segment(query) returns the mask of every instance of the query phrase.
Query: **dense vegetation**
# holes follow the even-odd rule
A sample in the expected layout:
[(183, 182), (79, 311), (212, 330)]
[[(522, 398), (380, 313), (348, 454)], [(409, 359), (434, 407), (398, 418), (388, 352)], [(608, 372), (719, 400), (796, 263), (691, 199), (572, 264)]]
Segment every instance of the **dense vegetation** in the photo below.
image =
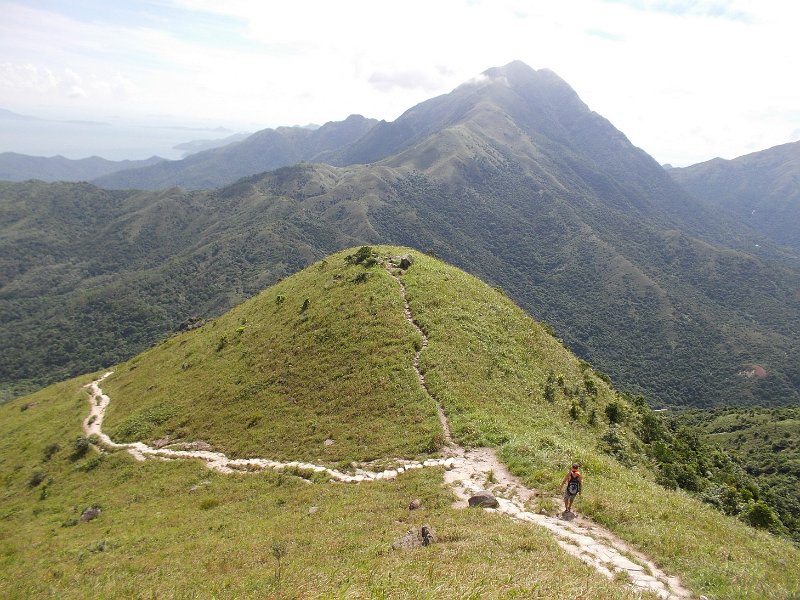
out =
[[(707, 411), (684, 411), (675, 416), (674, 421), (695, 438), (700, 436), (736, 457), (741, 467), (754, 477), (759, 487), (761, 495), (776, 513), (783, 525), (794, 539), (800, 542), (800, 407), (784, 407), (779, 409), (737, 408), (719, 409)], [(781, 529), (780, 525), (767, 516), (771, 520), (773, 529)]]
[(0, 253), (3, 257), (0, 331), (9, 348), (0, 365), (0, 383), (5, 396), (133, 356), (192, 316), (213, 317), (284, 276), (331, 252), (354, 244), (392, 242), (430, 251), (503, 289), (535, 318), (550, 323), (571, 349), (606, 372), (627, 392), (645, 395), (654, 406), (699, 406), (741, 404), (789, 404), (800, 401), (800, 365), (793, 357), (800, 330), (800, 258), (697, 204), (650, 158), (601, 117), (589, 111), (572, 90), (554, 74), (516, 64), (488, 73), (485, 86), (468, 85), (415, 107), (394, 123), (374, 127), (358, 146), (360, 159), (380, 162), (343, 168), (301, 165), (250, 177), (217, 191), (186, 193), (174, 190), (150, 194), (99, 190), (88, 185), (0, 185)]
[[(625, 598), (633, 593), (568, 557), (538, 528), (479, 511), (455, 511), (439, 470), (409, 472), (394, 481), (360, 486), (300, 483), (297, 477), (276, 474), (220, 476), (196, 464), (134, 461), (124, 453), (98, 456), (79, 441), (80, 422), (87, 412), (86, 375), (0, 406), (0, 550), (0, 591), (8, 597), (54, 594), (62, 597), (123, 596), (145, 588), (177, 597), (211, 593), (243, 596), (340, 594), (401, 596), (577, 596), (590, 590), (593, 598)], [(578, 459), (586, 477), (578, 508), (654, 558), (696, 592), (713, 598), (786, 597), (798, 592), (797, 549), (659, 483), (666, 470), (653, 462), (647, 445), (675, 450), (675, 439), (640, 401), (621, 395), (608, 385), (607, 378), (576, 357), (499, 291), (454, 268), (415, 252), (412, 266), (403, 277), (412, 311), (430, 340), (421, 358), (428, 386), (447, 412), (457, 439), (465, 445), (494, 445), (512, 470), (545, 493), (540, 509), (552, 510), (546, 495), (556, 490), (566, 464)], [(326, 258), (212, 322), (173, 337), (123, 365), (104, 383), (113, 398), (106, 425), (119, 437), (185, 440), (201, 435), (218, 447), (243, 455), (278, 455), (341, 464), (365, 458), (387, 459), (435, 454), (436, 409), (412, 385), (416, 334), (403, 317), (397, 282), (379, 264), (353, 264), (347, 252)], [(387, 549), (412, 524), (432, 523), (443, 541), (409, 557)], [(99, 504), (103, 514), (86, 524), (78, 521), (83, 508)], [(409, 500), (423, 498), (424, 512), (408, 513)], [(376, 248), (379, 258), (408, 251), (400, 248)]]

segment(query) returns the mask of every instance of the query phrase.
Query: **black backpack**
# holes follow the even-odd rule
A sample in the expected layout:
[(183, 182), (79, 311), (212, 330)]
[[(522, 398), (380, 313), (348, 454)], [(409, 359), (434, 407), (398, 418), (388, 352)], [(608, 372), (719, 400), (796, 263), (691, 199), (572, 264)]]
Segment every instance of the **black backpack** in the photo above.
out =
[(580, 480), (576, 477), (570, 474), (570, 479), (567, 486), (567, 491), (569, 495), (574, 496), (580, 493), (581, 489)]

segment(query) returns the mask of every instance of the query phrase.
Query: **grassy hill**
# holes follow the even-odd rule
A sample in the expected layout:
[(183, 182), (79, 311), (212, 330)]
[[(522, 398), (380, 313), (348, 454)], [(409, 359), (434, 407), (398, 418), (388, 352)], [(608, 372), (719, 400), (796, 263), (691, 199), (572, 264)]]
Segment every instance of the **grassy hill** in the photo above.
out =
[[(221, 596), (553, 597), (637, 598), (620, 580), (608, 580), (563, 552), (542, 529), (487, 512), (451, 509), (452, 493), (442, 485), (442, 469), (411, 470), (392, 481), (347, 485), (277, 473), (220, 475), (194, 462), (135, 461), (124, 452), (98, 455), (78, 441), (89, 398), (81, 386), (97, 376), (85, 375), (0, 406), (0, 593), (6, 597), (120, 597), (152, 592), (162, 597)], [(493, 445), (515, 473), (544, 492), (540, 508), (554, 510), (546, 496), (555, 492), (567, 463), (580, 460), (587, 480), (577, 508), (643, 551), (696, 592), (715, 598), (784, 598), (798, 593), (798, 551), (788, 543), (724, 515), (683, 492), (659, 486), (663, 471), (650, 449), (674, 450), (675, 439), (642, 403), (622, 395), (499, 291), (451, 266), (412, 251), (414, 263), (402, 277), (412, 313), (429, 338), (420, 363), (430, 390), (449, 417), (455, 439), (464, 446)], [(203, 441), (234, 455), (300, 459), (341, 466), (354, 461), (436, 456), (441, 439), (435, 408), (419, 387), (412, 365), (419, 335), (405, 320), (397, 281), (381, 265), (351, 260), (352, 250), (322, 260), (201, 327), (172, 337), (121, 365), (102, 384), (112, 399), (103, 429), (117, 439)], [(388, 549), (411, 525), (434, 525), (441, 542), (409, 553)], [(83, 524), (78, 517), (91, 505), (100, 505), (101, 516)], [(404, 253), (409, 249), (379, 247), (375, 258)], [(409, 501), (422, 498), (424, 510), (408, 512)]]

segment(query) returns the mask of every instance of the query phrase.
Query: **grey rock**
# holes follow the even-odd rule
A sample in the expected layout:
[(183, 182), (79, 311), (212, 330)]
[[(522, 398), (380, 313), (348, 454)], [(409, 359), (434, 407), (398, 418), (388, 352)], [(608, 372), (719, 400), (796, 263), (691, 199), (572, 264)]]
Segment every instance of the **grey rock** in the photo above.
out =
[(177, 449), (189, 451), (212, 451), (213, 447), (207, 442), (201, 440), (201, 441), (190, 442), (173, 444), (173, 448)]
[(418, 498), (413, 500), (412, 501), (409, 505), (408, 509), (411, 510), (416, 510), (421, 508), (422, 506), (422, 500)]
[(172, 441), (170, 437), (171, 436), (166, 436), (164, 437), (153, 441), (153, 446), (157, 449), (163, 448), (173, 442)]
[(481, 491), (469, 498), (468, 503), (470, 507), (493, 508), (497, 508), (499, 504), (496, 498), (488, 491)]
[(412, 528), (402, 537), (395, 541), (392, 545), (393, 550), (405, 550), (418, 548), (430, 545), (437, 542), (438, 538), (434, 529), (429, 525), (424, 525), (419, 528)]
[(102, 513), (101, 509), (97, 506), (92, 506), (85, 509), (78, 520), (83, 523), (87, 522), (96, 518)]
[(319, 511), (319, 507), (315, 506), (311, 506), (308, 510), (308, 514), (314, 514)]

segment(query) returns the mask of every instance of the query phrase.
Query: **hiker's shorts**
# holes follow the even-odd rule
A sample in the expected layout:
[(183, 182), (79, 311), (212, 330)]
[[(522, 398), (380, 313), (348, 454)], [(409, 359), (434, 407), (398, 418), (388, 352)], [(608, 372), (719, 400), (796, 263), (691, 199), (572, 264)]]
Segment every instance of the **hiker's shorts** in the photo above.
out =
[(577, 492), (576, 494), (570, 494), (570, 492), (566, 488), (563, 496), (565, 500), (572, 500), (577, 496)]

